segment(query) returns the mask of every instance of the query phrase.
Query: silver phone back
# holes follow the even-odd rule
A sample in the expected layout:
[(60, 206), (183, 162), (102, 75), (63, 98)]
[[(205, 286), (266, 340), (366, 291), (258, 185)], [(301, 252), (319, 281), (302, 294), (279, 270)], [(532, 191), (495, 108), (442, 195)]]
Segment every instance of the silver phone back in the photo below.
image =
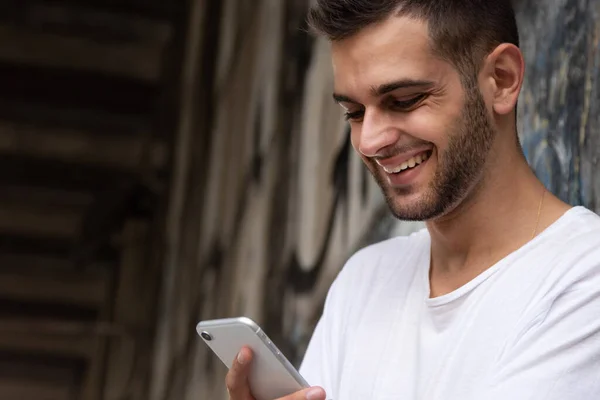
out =
[(247, 346), (253, 351), (254, 355), (249, 378), (249, 382), (252, 393), (256, 400), (273, 400), (291, 394), (309, 386), (306, 382), (256, 323), (246, 317), (215, 320), (200, 322), (196, 328), (199, 335), (203, 332), (209, 333), (213, 340), (203, 340), (228, 368), (231, 368), (232, 363), (241, 348)]

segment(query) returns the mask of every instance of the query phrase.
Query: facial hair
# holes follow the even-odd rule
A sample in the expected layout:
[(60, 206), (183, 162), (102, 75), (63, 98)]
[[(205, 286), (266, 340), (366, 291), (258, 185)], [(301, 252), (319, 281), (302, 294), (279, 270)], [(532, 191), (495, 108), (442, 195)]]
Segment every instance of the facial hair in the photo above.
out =
[(483, 174), (485, 164), (496, 136), (496, 131), (492, 125), (482, 96), (476, 85), (466, 85), (471, 88), (465, 92), (465, 103), (461, 116), (457, 118), (450, 129), (447, 151), (437, 153), (438, 159), (437, 169), (425, 192), (416, 203), (408, 204), (403, 201), (403, 197), (410, 193), (411, 189), (396, 189), (389, 186), (385, 177), (378, 169), (374, 161), (369, 159), (372, 164), (370, 169), (382, 190), (392, 214), (398, 219), (406, 221), (425, 221), (437, 218), (444, 215), (454, 208), (470, 193), (480, 180)]

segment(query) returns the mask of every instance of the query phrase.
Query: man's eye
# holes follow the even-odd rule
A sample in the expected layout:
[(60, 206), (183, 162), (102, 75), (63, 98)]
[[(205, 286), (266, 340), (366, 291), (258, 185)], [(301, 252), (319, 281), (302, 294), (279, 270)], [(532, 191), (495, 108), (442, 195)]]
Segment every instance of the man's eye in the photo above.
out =
[(361, 110), (359, 111), (349, 112), (345, 112), (344, 115), (346, 120), (349, 121), (360, 122), (358, 121), (362, 120), (364, 113), (365, 112)]
[(426, 97), (425, 93), (420, 95), (416, 96), (408, 100), (401, 101), (397, 100), (392, 100), (391, 105), (393, 109), (404, 111), (402, 110), (407, 110), (409, 109), (424, 99)]

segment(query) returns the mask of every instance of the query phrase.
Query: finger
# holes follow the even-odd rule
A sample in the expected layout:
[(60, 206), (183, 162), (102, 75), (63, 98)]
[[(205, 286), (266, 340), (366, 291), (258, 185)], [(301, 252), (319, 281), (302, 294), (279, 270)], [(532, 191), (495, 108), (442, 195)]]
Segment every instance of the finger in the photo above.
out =
[(278, 399), (279, 400), (326, 400), (326, 392), (320, 387), (312, 387)]
[(254, 400), (250, 392), (248, 381), (249, 368), (253, 357), (252, 352), (249, 348), (245, 347), (244, 346), (233, 361), (232, 365), (226, 377), (226, 386), (231, 400)]

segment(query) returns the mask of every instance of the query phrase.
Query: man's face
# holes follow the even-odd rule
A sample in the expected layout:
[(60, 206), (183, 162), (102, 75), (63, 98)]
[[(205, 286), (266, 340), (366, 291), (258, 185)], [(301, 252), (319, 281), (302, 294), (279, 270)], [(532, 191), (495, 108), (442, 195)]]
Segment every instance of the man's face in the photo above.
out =
[(345, 108), (350, 122), (352, 143), (381, 187), (394, 216), (404, 220), (428, 220), (442, 216), (451, 211), (473, 191), (483, 177), (487, 157), (496, 135), (489, 114), (474, 77), (473, 88), (465, 92), (458, 72), (451, 64), (436, 57), (431, 50), (426, 23), (405, 17), (392, 17), (384, 22), (368, 27), (351, 37), (332, 44), (335, 85), (335, 98)]

